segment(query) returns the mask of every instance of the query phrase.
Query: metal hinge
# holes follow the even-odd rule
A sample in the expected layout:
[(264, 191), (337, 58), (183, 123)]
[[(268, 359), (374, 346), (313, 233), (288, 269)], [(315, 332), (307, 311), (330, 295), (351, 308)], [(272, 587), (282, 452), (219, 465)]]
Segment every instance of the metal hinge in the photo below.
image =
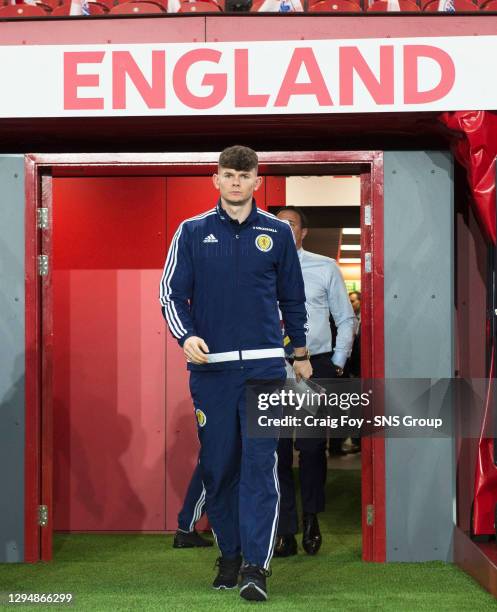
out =
[(366, 506), (366, 522), (368, 526), (372, 526), (374, 523), (374, 507), (371, 503)]
[(37, 225), (39, 229), (48, 229), (48, 208), (38, 208), (37, 211)]
[(48, 526), (48, 506), (46, 505), (40, 505), (38, 508), (38, 522), (39, 526), (44, 527)]
[(48, 255), (39, 255), (38, 258), (38, 272), (40, 276), (44, 276), (48, 275), (49, 269), (49, 260)]
[(371, 273), (372, 267), (372, 262), (371, 253), (369, 252), (367, 253), (365, 253), (365, 272), (367, 273)]
[(364, 208), (364, 224), (367, 226), (371, 226), (372, 219), (371, 212), (371, 205), (366, 205)]

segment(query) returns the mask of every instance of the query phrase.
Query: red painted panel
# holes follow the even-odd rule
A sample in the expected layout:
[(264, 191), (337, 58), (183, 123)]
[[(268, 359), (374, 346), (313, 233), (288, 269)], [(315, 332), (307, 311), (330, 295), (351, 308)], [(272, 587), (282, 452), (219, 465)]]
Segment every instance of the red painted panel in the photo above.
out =
[[(370, 295), (367, 303), (370, 308), (369, 313), (361, 314), (363, 342), (367, 343), (370, 351), (370, 367), (363, 376), (367, 377), (383, 379), (385, 375), (384, 342), (384, 211), (383, 188), (384, 181), (383, 168), (383, 153), (376, 153), (372, 167), (371, 188), (373, 225), (369, 238), (369, 243), (372, 254), (373, 264), (372, 278), (370, 282)], [(372, 484), (374, 511), (374, 522), (373, 526), (374, 536), (372, 552), (372, 558), (365, 560), (373, 560), (379, 562), (386, 562), (386, 513), (385, 498), (386, 494), (385, 469), (385, 439), (381, 438), (371, 438), (371, 454), (369, 458), (373, 467)], [(362, 281), (366, 276), (363, 266), (362, 271)], [(369, 457), (363, 456), (363, 466)], [(365, 248), (362, 253), (366, 252)]]
[(104, 178), (71, 178), (55, 181), (55, 195), (61, 203), (54, 218), (54, 233), (59, 238), (54, 241), (54, 254), (56, 269), (99, 269), (103, 270), (130, 269), (157, 269), (163, 257), (164, 249), (164, 230), (165, 178), (108, 177)]
[[(48, 507), (49, 517), (53, 515), (53, 398), (53, 306), (52, 302), (53, 290), (53, 275), (49, 273), (41, 282), (41, 295), (42, 313), (41, 336), (43, 349), (42, 354), (41, 383), (41, 430), (40, 443), (42, 464), (44, 468), (41, 472), (41, 490), (40, 503)], [(40, 543), (41, 553), (40, 558), (45, 561), (51, 560), (53, 553), (53, 522), (49, 520), (48, 525), (40, 530)], [(48, 226), (52, 226), (52, 176), (42, 176), (41, 181), (41, 205), (48, 209)], [(53, 261), (52, 240), (52, 231), (48, 228), (40, 231), (41, 239), (41, 253), (48, 256), (49, 261)]]
[(54, 328), (54, 527), (59, 530), (163, 530), (165, 523), (165, 459), (164, 455), (165, 353), (164, 325), (158, 304), (158, 288), (164, 256), (165, 206), (165, 179), (156, 177), (128, 179), (105, 178), (93, 179), (54, 179), (54, 270), (53, 274)]
[(167, 246), (169, 246), (171, 240), (179, 224), (185, 219), (207, 211), (215, 206), (219, 197), (219, 192), (215, 189), (211, 177), (199, 176), (193, 177), (171, 177), (167, 179)]
[(93, 43), (102, 44), (111, 43), (115, 44), (126, 43), (170, 43), (203, 41), (205, 33), (205, 18), (189, 16), (182, 18), (175, 15), (173, 19), (153, 18), (120, 18), (91, 19), (90, 24), (86, 20), (60, 19), (38, 23), (32, 21), (12, 22), (1, 22), (2, 34), (0, 45), (5, 45), (76, 44)]
[(196, 16), (162, 15), (155, 17), (91, 19), (91, 28), (85, 20), (64, 19), (37, 21), (20, 21), (2, 22), (1, 45), (46, 44), (75, 44), (198, 42), (203, 41), (292, 40), (411, 37), (430, 36), (494, 35), (497, 27), (497, 17), (486, 13), (476, 14), (469, 16), (450, 15), (450, 19), (443, 15), (357, 15), (353, 17), (342, 15), (327, 16), (319, 15), (274, 15), (252, 14), (237, 16)]
[(251, 21), (246, 21), (247, 17), (223, 16), (209, 16), (206, 20), (206, 42), (243, 41), (299, 40), (322, 40), (370, 38), (453, 36), (494, 34), (497, 22), (489, 22), (482, 18), (484, 14), (471, 16), (453, 16), (449, 19), (443, 16), (427, 15), (412, 16), (386, 15), (325, 16), (321, 15), (309, 16), (276, 16), (258, 14), (250, 17)]
[(40, 402), (41, 388), (40, 381), (41, 343), (39, 325), (39, 287), (37, 265), (37, 256), (39, 251), (36, 211), (38, 204), (38, 196), (39, 178), (35, 163), (30, 158), (25, 158), (26, 209), (25, 214), (25, 369), (26, 373), (25, 384), (25, 468), (24, 501), (25, 510), (24, 523), (24, 561), (31, 563), (40, 560), (40, 528), (38, 524), (38, 506), (40, 502)]
[(282, 176), (267, 176), (265, 179), (265, 190), (266, 206), (282, 206), (286, 205), (286, 177)]

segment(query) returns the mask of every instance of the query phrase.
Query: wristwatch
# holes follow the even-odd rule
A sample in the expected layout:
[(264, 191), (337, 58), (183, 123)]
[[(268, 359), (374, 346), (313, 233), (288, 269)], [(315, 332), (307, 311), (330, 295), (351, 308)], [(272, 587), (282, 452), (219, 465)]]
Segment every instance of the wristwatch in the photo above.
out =
[(344, 370), (342, 367), (338, 366), (332, 362), (332, 364), (335, 370), (337, 376), (339, 377), (343, 376), (344, 372)]
[(294, 354), (293, 359), (295, 361), (305, 361), (310, 359), (310, 354), (309, 349), (306, 349), (305, 355), (299, 356), (295, 356)]

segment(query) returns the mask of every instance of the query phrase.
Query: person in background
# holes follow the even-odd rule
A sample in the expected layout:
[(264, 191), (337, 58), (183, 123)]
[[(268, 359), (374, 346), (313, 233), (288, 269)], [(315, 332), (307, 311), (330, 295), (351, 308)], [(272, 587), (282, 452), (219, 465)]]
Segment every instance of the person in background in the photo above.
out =
[(262, 4), (258, 10), (258, 12), (280, 12), (284, 13), (289, 12), (303, 12), (303, 8), (302, 3), (298, 0), (265, 0)]
[[(360, 337), (361, 323), (360, 316), (361, 296), (360, 292), (354, 291), (349, 293), (349, 298), (355, 314), (354, 331), (354, 340), (351, 355), (347, 365), (347, 372), (350, 377), (355, 378), (360, 378), (361, 374), (360, 367)], [(361, 439), (348, 437), (342, 442), (341, 449), (344, 454), (354, 454), (360, 452), (361, 448)]]
[(211, 547), (213, 542), (201, 536), (195, 529), (196, 524), (204, 513), (205, 509), (206, 490), (203, 485), (199, 466), (198, 462), (189, 484), (183, 505), (178, 515), (178, 528), (175, 534), (173, 542), (173, 548)]
[(354, 339), (351, 356), (349, 362), (349, 368), (350, 376), (355, 377), (360, 377), (361, 374), (360, 369), (360, 349), (361, 327), (361, 293), (356, 291), (349, 293), (349, 298), (355, 314), (354, 331)]
[[(302, 210), (293, 206), (287, 206), (278, 212), (277, 217), (289, 223), (294, 234), (299, 259), (304, 280), (309, 329), (307, 339), (314, 378), (328, 379), (343, 376), (345, 365), (353, 344), (355, 318), (341, 272), (335, 260), (321, 255), (305, 251), (302, 246), (308, 230), (307, 220)], [(295, 440), (295, 447), (299, 452), (299, 470), (303, 516), (303, 532), (302, 545), (307, 554), (314, 555), (319, 551), (322, 541), (317, 515), (325, 510), (325, 488), (327, 469), (326, 438), (304, 438)], [(284, 557), (297, 554), (297, 545), (295, 535), (298, 530), (295, 487), (293, 476), (293, 440), (281, 438), (278, 447), (278, 473), (281, 491), (280, 515), (274, 556)], [(330, 313), (335, 323), (337, 331), (335, 347), (332, 351), (332, 335), (330, 325)]]

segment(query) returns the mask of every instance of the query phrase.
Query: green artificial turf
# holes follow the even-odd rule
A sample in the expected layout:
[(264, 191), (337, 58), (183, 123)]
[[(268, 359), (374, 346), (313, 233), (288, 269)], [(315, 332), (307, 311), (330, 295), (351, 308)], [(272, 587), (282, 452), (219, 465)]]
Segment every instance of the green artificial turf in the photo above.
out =
[[(453, 565), (440, 562), (374, 564), (361, 562), (360, 505), (360, 472), (351, 470), (329, 471), (328, 486), (328, 512), (320, 517), (324, 541), (319, 556), (309, 557), (300, 550), (297, 556), (285, 559), (274, 559), (272, 565), (273, 575), (269, 580), (270, 601), (264, 604), (249, 603), (240, 599), (237, 591), (218, 592), (211, 589), (217, 549), (172, 550), (172, 536), (148, 535), (59, 535), (55, 537), (53, 562), (46, 564), (0, 566), (0, 592), (73, 592), (75, 605), (56, 607), (81, 610), (208, 611), (227, 611), (258, 605), (274, 611), (351, 611), (374, 610), (382, 611), (497, 610), (497, 602), (468, 576)], [(22, 605), (22, 609), (46, 609), (46, 606)]]

